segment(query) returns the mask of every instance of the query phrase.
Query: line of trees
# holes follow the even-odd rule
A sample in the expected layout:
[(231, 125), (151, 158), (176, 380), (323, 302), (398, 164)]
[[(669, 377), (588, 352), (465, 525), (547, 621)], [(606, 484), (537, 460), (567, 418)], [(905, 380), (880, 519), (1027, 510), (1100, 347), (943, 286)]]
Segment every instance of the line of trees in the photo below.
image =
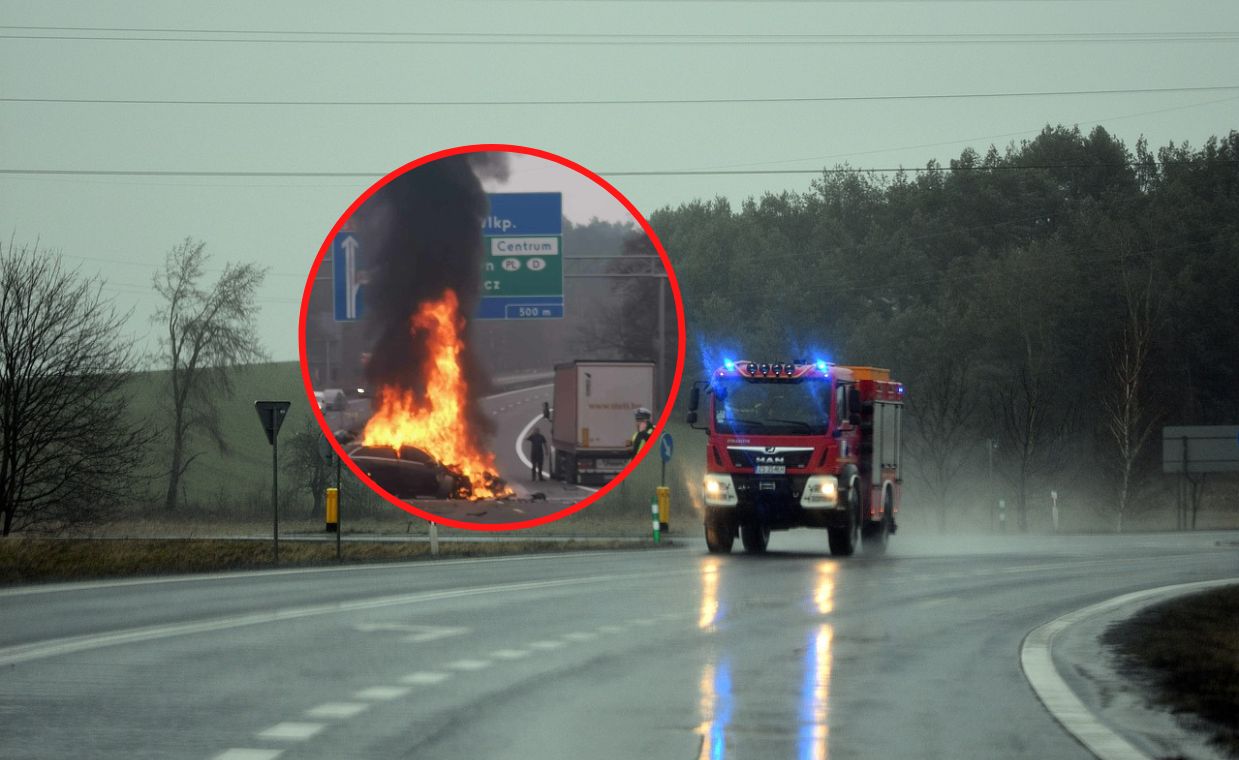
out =
[[(1150, 444), (1162, 424), (1224, 424), (1239, 420), (1239, 329), (1239, 131), (1196, 148), (1173, 143), (1153, 152), (1142, 139), (1132, 151), (1100, 127), (1088, 133), (1060, 126), (1046, 128), (1033, 140), (980, 154), (970, 148), (945, 167), (932, 162), (922, 171), (885, 176), (845, 170), (826, 172), (805, 192), (766, 195), (735, 206), (721, 198), (659, 210), (650, 220), (672, 256), (683, 291), (690, 338), (688, 371), (699, 377), (712, 358), (693, 361), (694, 340), (701, 356), (711, 356), (716, 346), (741, 346), (749, 356), (786, 356), (824, 349), (836, 362), (890, 366), (909, 387), (907, 444), (916, 503), (929, 508), (943, 527), (951, 517), (976, 519), (1001, 496), (1011, 502), (1017, 527), (1028, 528), (1033, 501), (1053, 488), (1069, 493), (1072, 505), (1090, 504), (1113, 529), (1138, 512), (1161, 503), (1148, 492), (1152, 475), (1160, 471), (1159, 448)], [(993, 486), (968, 488), (965, 479), (984, 484), (993, 455)]]
[[(148, 462), (165, 461), (167, 510), (178, 507), (179, 483), (205, 444), (226, 448), (219, 426), (219, 407), (231, 397), (231, 374), (240, 364), (256, 361), (264, 355), (256, 334), (257, 293), (266, 271), (252, 264), (228, 264), (213, 284), (205, 284), (210, 260), (203, 243), (189, 239), (170, 249), (152, 284), (164, 301), (151, 319), (160, 327), (160, 352), (142, 357), (126, 329), (131, 314), (120, 312), (102, 292), (103, 279), (65, 268), (59, 255), (36, 244), (0, 246), (0, 536), (17, 531), (61, 531), (100, 520), (151, 487)], [(171, 427), (132, 413), (133, 374), (145, 365), (167, 369), (167, 386), (161, 390)]]

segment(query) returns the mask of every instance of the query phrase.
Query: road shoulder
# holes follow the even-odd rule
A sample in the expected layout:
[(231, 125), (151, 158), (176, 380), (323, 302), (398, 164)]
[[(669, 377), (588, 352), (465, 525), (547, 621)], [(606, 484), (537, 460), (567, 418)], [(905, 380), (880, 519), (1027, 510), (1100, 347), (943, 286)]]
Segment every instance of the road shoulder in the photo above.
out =
[(1107, 760), (1127, 760), (1157, 757), (1223, 758), (1208, 742), (1208, 736), (1193, 730), (1174, 715), (1150, 707), (1144, 687), (1122, 673), (1116, 656), (1101, 643), (1101, 636), (1111, 624), (1124, 620), (1149, 606), (1177, 596), (1239, 582), (1239, 579), (1222, 579), (1149, 589), (1118, 596), (1063, 615), (1031, 631), (1021, 647), (1022, 670), (1040, 700), (1065, 730), (1098, 757)]

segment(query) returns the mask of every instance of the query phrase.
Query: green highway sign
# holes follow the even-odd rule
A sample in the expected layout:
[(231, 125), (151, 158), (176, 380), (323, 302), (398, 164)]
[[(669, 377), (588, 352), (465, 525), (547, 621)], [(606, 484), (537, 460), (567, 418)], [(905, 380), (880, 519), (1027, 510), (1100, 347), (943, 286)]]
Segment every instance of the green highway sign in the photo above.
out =
[(489, 197), (491, 209), (483, 224), (483, 255), (482, 290), (477, 319), (529, 319), (562, 318), (563, 311), (562, 197), (560, 193), (490, 193)]

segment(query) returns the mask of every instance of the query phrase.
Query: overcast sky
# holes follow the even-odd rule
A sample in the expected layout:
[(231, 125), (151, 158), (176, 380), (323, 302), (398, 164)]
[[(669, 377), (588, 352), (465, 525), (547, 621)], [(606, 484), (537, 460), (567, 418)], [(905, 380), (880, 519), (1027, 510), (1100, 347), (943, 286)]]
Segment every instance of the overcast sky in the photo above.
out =
[[(286, 176), (154, 176), (0, 173), (0, 230), (19, 243), (37, 238), (91, 272), (103, 270), (120, 305), (135, 308), (134, 336), (149, 332), (150, 276), (167, 249), (186, 235), (204, 239), (218, 260), (262, 260), (273, 272), (262, 292), (262, 335), (274, 359), (295, 358), (297, 309), (307, 269), (335, 218), (373, 181), (400, 164), (441, 148), (482, 141), (524, 144), (560, 153), (606, 176), (642, 210), (720, 195), (736, 200), (763, 192), (807, 189), (812, 176), (801, 174), (673, 174), (698, 170), (800, 170), (846, 162), (855, 167), (923, 166), (931, 157), (946, 161), (969, 144), (980, 149), (1032, 137), (1044, 124), (1104, 125), (1131, 146), (1142, 133), (1153, 144), (1203, 140), (1239, 127), (1239, 2), (1019, 2), (645, 3), (629, 2), (447, 3), (231, 2), (187, 4), (120, 2), (0, 2), (0, 169), (184, 172), (272, 172)], [(604, 198), (565, 204), (570, 219), (623, 218), (623, 208)], [(198, 101), (194, 104), (18, 102), (13, 99)], [(340, 172), (342, 177), (287, 176), (306, 172)], [(1028, 95), (1071, 90), (1095, 94)], [(259, 106), (201, 101), (259, 101)]]

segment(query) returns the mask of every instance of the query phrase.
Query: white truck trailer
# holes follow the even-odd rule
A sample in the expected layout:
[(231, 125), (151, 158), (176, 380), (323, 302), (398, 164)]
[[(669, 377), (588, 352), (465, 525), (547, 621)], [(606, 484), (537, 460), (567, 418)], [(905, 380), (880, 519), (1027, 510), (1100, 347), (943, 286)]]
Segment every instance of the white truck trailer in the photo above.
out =
[(654, 407), (654, 364), (649, 362), (604, 361), (576, 361), (555, 366), (553, 409), (544, 408), (544, 414), (552, 420), (552, 443), (551, 477), (573, 484), (590, 482), (605, 483), (620, 472), (630, 460), (630, 443), (635, 430), (634, 412), (639, 408), (650, 409), (656, 420), (659, 414)]

